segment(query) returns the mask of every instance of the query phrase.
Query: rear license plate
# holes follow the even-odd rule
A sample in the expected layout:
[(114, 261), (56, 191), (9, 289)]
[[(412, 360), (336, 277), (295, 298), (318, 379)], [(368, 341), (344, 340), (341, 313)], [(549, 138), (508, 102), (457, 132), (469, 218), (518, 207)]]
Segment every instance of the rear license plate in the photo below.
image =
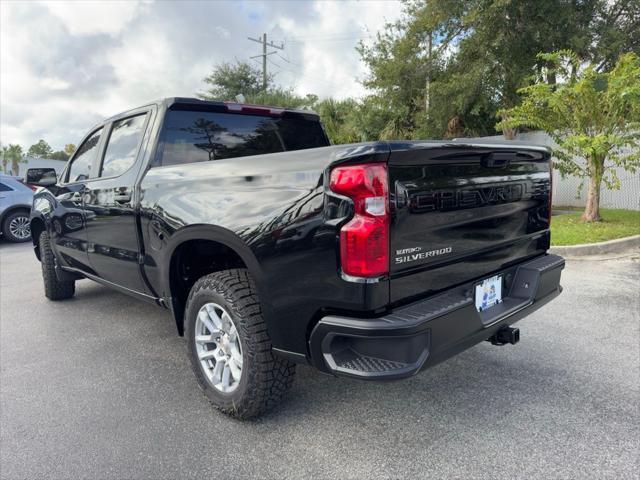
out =
[(484, 280), (479, 284), (476, 285), (475, 290), (475, 305), (478, 312), (484, 311), (494, 306), (502, 301), (502, 275), (497, 275)]

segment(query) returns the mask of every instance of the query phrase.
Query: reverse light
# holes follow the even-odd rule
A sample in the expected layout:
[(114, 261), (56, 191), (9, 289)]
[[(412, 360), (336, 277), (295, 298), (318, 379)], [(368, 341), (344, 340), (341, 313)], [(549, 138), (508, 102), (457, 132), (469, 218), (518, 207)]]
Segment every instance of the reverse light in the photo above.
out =
[(377, 163), (336, 167), (330, 173), (330, 187), (333, 192), (348, 197), (353, 201), (355, 213), (353, 218), (342, 227), (340, 234), (341, 271), (348, 276), (364, 278), (374, 278), (387, 274), (389, 270), (389, 202), (387, 166)]

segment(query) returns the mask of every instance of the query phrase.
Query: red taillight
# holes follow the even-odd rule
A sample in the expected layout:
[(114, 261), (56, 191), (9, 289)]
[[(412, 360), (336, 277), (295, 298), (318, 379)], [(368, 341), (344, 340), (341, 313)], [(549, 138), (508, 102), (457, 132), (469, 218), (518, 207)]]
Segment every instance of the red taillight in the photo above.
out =
[(361, 277), (378, 277), (388, 273), (389, 263), (389, 205), (387, 167), (383, 164), (366, 164), (337, 167), (331, 171), (330, 182), (330, 187), (333, 192), (349, 197), (353, 200), (355, 209), (354, 217), (342, 227), (340, 234), (340, 247), (342, 272), (350, 276)]

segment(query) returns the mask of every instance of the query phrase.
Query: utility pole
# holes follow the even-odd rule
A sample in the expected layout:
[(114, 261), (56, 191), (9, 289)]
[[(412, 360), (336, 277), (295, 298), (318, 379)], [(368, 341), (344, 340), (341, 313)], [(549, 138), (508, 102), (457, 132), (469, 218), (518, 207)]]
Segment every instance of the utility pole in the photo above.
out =
[(262, 44), (263, 50), (263, 54), (250, 57), (251, 58), (255, 58), (262, 57), (263, 71), (263, 90), (266, 91), (267, 87), (267, 55), (270, 55), (276, 53), (275, 51), (267, 52), (267, 47), (270, 47), (282, 50), (284, 49), (284, 44), (276, 45), (272, 42), (267, 43), (267, 34), (263, 32), (262, 39), (256, 38), (246, 37), (251, 41), (257, 42)]

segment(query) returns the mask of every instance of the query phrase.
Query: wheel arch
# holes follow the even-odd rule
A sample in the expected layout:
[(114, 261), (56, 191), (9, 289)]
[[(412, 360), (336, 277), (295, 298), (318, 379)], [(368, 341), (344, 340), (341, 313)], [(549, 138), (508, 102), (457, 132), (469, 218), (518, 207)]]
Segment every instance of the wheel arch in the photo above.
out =
[(4, 223), (7, 218), (12, 214), (19, 211), (26, 211), (28, 217), (30, 215), (31, 205), (21, 204), (16, 204), (9, 207), (0, 214), (0, 230), (4, 236), (7, 232), (4, 232)]
[(31, 238), (34, 249), (34, 252), (39, 261), (40, 260), (39, 239), (40, 235), (46, 229), (46, 225), (44, 219), (37, 216), (32, 218), (30, 222), (31, 234)]
[[(206, 225), (193, 225), (184, 228), (173, 234), (167, 246), (165, 260), (163, 265), (164, 291), (169, 296), (166, 300), (173, 314), (174, 320), (179, 334), (184, 335), (184, 316), (186, 301), (190, 288), (197, 279), (207, 274), (231, 268), (246, 268), (254, 280), (259, 298), (264, 298), (265, 293), (261, 267), (254, 253), (241, 237), (229, 230), (221, 227)], [(198, 259), (198, 266), (191, 277), (185, 274), (184, 265), (191, 266), (192, 259)]]
[(13, 213), (23, 210), (27, 212), (28, 214), (31, 210), (31, 205), (17, 204), (9, 207), (0, 214), (0, 228), (1, 228), (6, 218)]

